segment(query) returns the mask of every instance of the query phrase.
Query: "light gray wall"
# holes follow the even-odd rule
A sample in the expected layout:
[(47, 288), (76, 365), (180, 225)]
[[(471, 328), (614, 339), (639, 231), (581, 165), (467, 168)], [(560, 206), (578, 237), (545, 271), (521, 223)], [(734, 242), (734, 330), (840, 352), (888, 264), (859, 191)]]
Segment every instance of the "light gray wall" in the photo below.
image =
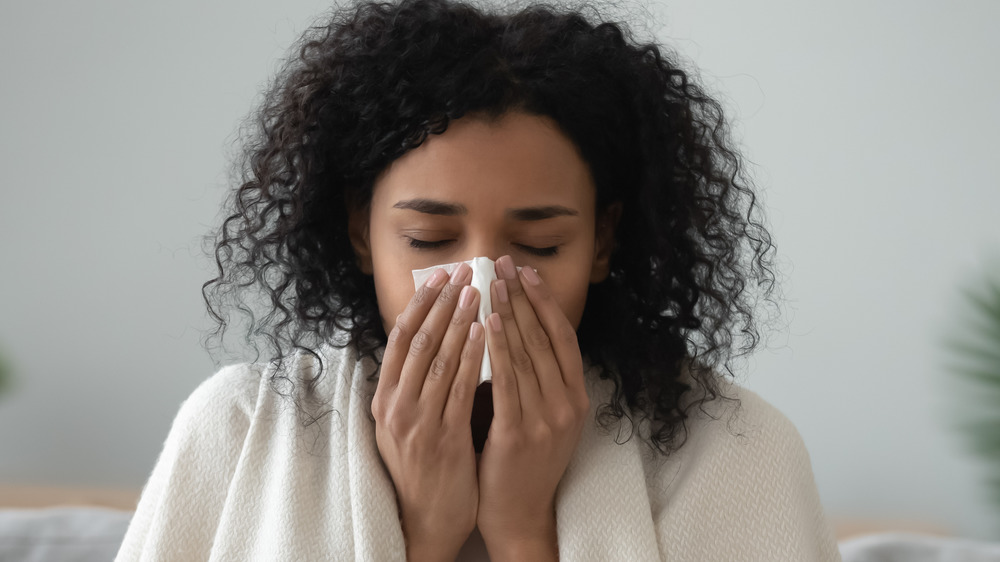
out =
[[(740, 374), (741, 381), (787, 413), (805, 438), (824, 503), (831, 514), (930, 520), (965, 535), (986, 538), (997, 525), (978, 483), (982, 470), (947, 425), (959, 400), (940, 343), (954, 324), (958, 287), (1000, 249), (1000, 195), (994, 170), (1000, 126), (1000, 38), (991, 27), (1000, 17), (996, 2), (832, 2), (822, 6), (784, 0), (757, 2), (688, 0), (650, 5), (661, 25), (653, 30), (701, 68), (705, 82), (725, 99), (764, 194), (785, 276), (785, 326)], [(328, 4), (303, 0), (279, 3), (3, 3), (0, 10), (0, 348), (13, 360), (16, 387), (0, 398), (0, 483), (140, 486), (146, 479), (179, 404), (215, 368), (198, 341), (207, 324), (199, 287), (211, 274), (200, 254), (199, 238), (214, 221), (224, 190), (233, 133), (289, 44)]]
[(988, 511), (980, 481), (981, 469), (948, 425), (960, 403), (942, 345), (959, 309), (958, 287), (980, 272), (988, 258), (1000, 257), (1000, 185), (996, 173), (1000, 119), (1000, 39), (993, 24), (1000, 15), (997, 2), (766, 2), (690, 2), (667, 4), (664, 33), (705, 70), (705, 78), (728, 95), (769, 206), (777, 245), (785, 263), (788, 329), (751, 363), (745, 383), (776, 405), (796, 423), (810, 450), (821, 495), (830, 513), (926, 520), (965, 534), (996, 537), (1000, 521)]

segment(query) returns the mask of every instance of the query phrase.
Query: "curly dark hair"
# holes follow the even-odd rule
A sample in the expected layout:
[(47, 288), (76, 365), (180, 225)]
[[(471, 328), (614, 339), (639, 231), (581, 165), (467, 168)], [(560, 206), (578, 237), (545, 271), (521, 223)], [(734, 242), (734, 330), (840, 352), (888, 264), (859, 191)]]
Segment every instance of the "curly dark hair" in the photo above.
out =
[[(486, 13), (471, 5), (443, 0), (403, 0), (398, 3), (365, 3), (336, 11), (326, 23), (308, 29), (248, 123), (253, 128), (237, 166), (240, 184), (226, 203), (224, 224), (210, 236), (219, 275), (203, 284), (203, 295), (221, 340), (228, 320), (219, 314), (231, 304), (250, 317), (246, 335), (267, 338), (276, 364), (293, 348), (307, 351), (323, 342), (352, 347), (360, 357), (379, 359), (387, 338), (379, 317), (373, 278), (362, 273), (348, 236), (348, 213), (369, 204), (377, 175), (396, 159), (465, 114), (494, 118), (515, 110), (550, 117), (577, 146), (595, 179), (598, 217), (615, 202), (622, 207), (609, 278), (590, 288), (578, 334), (581, 351), (615, 385), (611, 401), (599, 409), (601, 424), (624, 418), (645, 422), (644, 439), (666, 455), (684, 445), (689, 409), (724, 396), (719, 381), (732, 374), (732, 361), (752, 350), (759, 340), (757, 308), (761, 294), (769, 303), (774, 289), (773, 247), (742, 160), (732, 145), (722, 109), (658, 44), (637, 44), (624, 24), (590, 22), (581, 12), (534, 5), (513, 13)], [(270, 378), (273, 390), (289, 396), (311, 395), (322, 372), (300, 384), (278, 368)], [(244, 295), (249, 289), (265, 296), (266, 315), (257, 321)], [(700, 389), (685, 383), (684, 369)]]

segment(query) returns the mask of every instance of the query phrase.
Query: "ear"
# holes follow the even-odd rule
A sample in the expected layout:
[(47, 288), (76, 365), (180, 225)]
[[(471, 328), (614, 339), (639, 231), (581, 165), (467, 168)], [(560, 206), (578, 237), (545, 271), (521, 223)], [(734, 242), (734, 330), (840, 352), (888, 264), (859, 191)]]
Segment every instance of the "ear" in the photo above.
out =
[(599, 283), (605, 280), (610, 272), (610, 259), (615, 246), (615, 232), (622, 213), (622, 206), (620, 202), (615, 202), (608, 206), (597, 219), (595, 234), (595, 243), (594, 258), (592, 264), (592, 269), (589, 280), (591, 284)]
[(369, 275), (373, 275), (372, 256), (370, 238), (370, 205), (357, 206), (349, 205), (348, 230), (349, 238), (356, 255), (357, 264), (362, 273)]

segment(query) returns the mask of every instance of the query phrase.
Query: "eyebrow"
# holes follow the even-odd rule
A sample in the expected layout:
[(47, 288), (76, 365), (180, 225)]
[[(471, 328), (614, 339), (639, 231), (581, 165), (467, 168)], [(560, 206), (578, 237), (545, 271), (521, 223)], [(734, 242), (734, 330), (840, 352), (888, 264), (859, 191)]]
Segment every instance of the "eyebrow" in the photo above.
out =
[[(418, 198), (418, 199), (403, 200), (396, 203), (393, 208), (416, 211), (427, 214), (449, 216), (465, 215), (469, 212), (465, 206), (431, 199)], [(561, 216), (578, 216), (579, 212), (568, 207), (557, 205), (540, 206), (508, 209), (505, 214), (512, 219), (522, 221), (538, 221)]]

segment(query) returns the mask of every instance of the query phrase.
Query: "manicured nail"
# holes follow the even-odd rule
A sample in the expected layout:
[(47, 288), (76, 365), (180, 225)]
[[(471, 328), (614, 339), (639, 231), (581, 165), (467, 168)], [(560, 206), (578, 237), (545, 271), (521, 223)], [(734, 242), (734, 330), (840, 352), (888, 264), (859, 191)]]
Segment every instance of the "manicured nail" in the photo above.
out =
[(483, 330), (482, 325), (477, 322), (473, 322), (470, 327), (469, 336), (470, 341), (476, 341), (482, 336)]
[(534, 269), (530, 267), (526, 266), (521, 269), (521, 272), (525, 279), (529, 284), (534, 286), (540, 284), (540, 279)]
[(490, 328), (495, 332), (500, 333), (502, 326), (499, 314), (494, 313), (489, 316), (487, 320), (490, 325)]
[(471, 267), (464, 263), (460, 263), (453, 272), (451, 276), (451, 284), (456, 285), (461, 285), (470, 279), (472, 274)]
[(502, 256), (497, 262), (500, 266), (501, 271), (504, 278), (510, 280), (516, 278), (516, 272), (511, 256)]
[(506, 280), (498, 280), (495, 284), (495, 288), (499, 299), (501, 303), (507, 303), (509, 298), (506, 286)]
[(441, 287), (444, 283), (448, 276), (447, 272), (443, 269), (436, 269), (428, 279), (425, 286), (436, 289)]
[(474, 300), (475, 294), (471, 286), (467, 285), (462, 289), (460, 296), (459, 303), (460, 308), (465, 309), (469, 309), (472, 305)]

